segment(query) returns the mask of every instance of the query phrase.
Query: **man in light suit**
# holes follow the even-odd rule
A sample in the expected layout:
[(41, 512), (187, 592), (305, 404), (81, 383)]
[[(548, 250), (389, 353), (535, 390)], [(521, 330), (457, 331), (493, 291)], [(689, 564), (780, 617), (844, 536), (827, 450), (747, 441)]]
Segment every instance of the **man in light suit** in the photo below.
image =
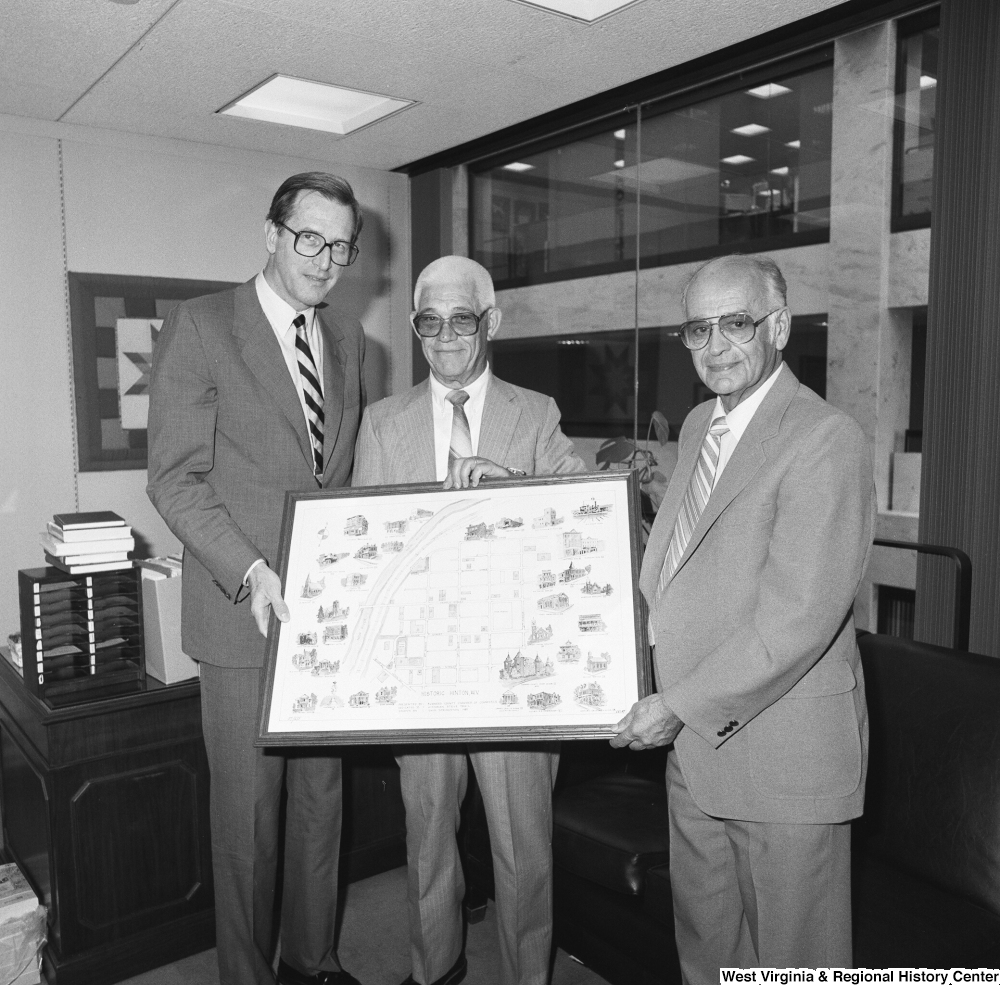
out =
[(356, 979), (340, 968), (334, 945), (341, 814), (341, 769), (338, 757), (308, 748), (287, 753), (256, 748), (260, 676), (270, 613), (288, 621), (276, 565), (285, 493), (349, 485), (357, 429), (365, 398), (363, 377), (364, 337), (360, 324), (335, 315), (322, 301), (355, 256), (363, 216), (349, 183), (335, 176), (313, 171), (288, 178), (276, 192), (265, 225), (266, 267), (256, 278), (235, 289), (181, 303), (167, 317), (154, 353), (149, 418), (149, 497), (184, 546), (182, 629), (184, 651), (200, 662), (203, 728), (210, 770), (211, 819), (218, 955), (221, 985), (273, 985), (275, 877), (278, 858), (278, 813), (283, 779), (288, 791), (278, 981), (282, 985), (356, 985)]
[(766, 257), (732, 256), (710, 261), (695, 274), (684, 293), (687, 318), (681, 332), (700, 378), (719, 396), (690, 412), (680, 434), (678, 463), (654, 522), (639, 581), (649, 605), (658, 693), (639, 701), (618, 725), (613, 745), (642, 749), (674, 742), (668, 759), (671, 871), (677, 946), (685, 981), (694, 985), (719, 981), (719, 967), (851, 967), (850, 820), (862, 813), (869, 729), (851, 606), (871, 547), (875, 504), (870, 444), (855, 421), (800, 384), (781, 359), (791, 329), (785, 282), (777, 266)]
[[(412, 972), (402, 985), (454, 985), (464, 979), (468, 967), (462, 947), (461, 907), (465, 889), (456, 836), (467, 779), (467, 751), (481, 787), (492, 847), (501, 953), (500, 985), (544, 985), (548, 978), (552, 933), (551, 848), (551, 793), (559, 759), (554, 744), (518, 744), (514, 745), (416, 746), (398, 752), (407, 828), (408, 895)], [(451, 256), (434, 261), (418, 276), (411, 319), (430, 367), (430, 378), (404, 393), (384, 399), (366, 410), (358, 437), (354, 486), (443, 481), (445, 488), (463, 488), (489, 477), (577, 472), (586, 468), (559, 426), (559, 412), (552, 398), (503, 382), (490, 374), (486, 348), (502, 322), (489, 272), (473, 260)]]

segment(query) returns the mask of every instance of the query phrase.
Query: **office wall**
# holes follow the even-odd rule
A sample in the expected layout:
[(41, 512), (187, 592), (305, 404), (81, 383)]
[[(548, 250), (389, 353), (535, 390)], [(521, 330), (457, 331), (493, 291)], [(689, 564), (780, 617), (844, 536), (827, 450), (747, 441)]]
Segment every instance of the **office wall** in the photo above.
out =
[(264, 264), (263, 222), (272, 193), (286, 176), (304, 170), (331, 170), (352, 182), (366, 213), (359, 261), (343, 275), (329, 302), (363, 322), (369, 343), (368, 384), (372, 399), (410, 384), (411, 362), (406, 316), (409, 310), (409, 190), (405, 176), (323, 161), (263, 154), (0, 116), (0, 207), (5, 218), (0, 238), (0, 642), (18, 627), (16, 571), (43, 561), (36, 535), (55, 511), (113, 509), (125, 517), (159, 554), (179, 546), (145, 498), (145, 471), (78, 472), (65, 271), (244, 282)]

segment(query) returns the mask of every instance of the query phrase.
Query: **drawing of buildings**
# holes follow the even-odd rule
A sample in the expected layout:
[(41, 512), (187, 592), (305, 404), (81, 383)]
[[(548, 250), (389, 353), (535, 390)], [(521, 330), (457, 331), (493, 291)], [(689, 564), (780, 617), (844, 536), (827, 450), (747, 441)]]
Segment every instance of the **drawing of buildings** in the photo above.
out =
[(552, 638), (553, 633), (551, 624), (544, 628), (538, 627), (534, 619), (532, 621), (531, 632), (528, 639), (528, 644), (535, 644), (547, 642)]
[(291, 659), (293, 667), (297, 670), (308, 670), (315, 666), (317, 658), (317, 649), (310, 649), (294, 653)]
[(317, 560), (320, 567), (329, 567), (348, 556), (347, 552), (341, 553), (329, 553), (321, 554)]
[(527, 704), (530, 709), (536, 709), (543, 710), (561, 703), (561, 696), (555, 692), (546, 692), (542, 692), (532, 693), (527, 696)]
[(607, 627), (603, 619), (599, 613), (581, 615), (577, 618), (580, 631), (584, 633), (594, 633), (607, 631)]
[(426, 509), (419, 508), (410, 516), (410, 520), (421, 522), (428, 520), (433, 516), (433, 512)]
[(518, 702), (518, 697), (516, 693), (507, 691), (501, 695), (501, 702), (502, 706), (515, 706)]
[(568, 597), (564, 592), (552, 595), (546, 596), (538, 600), (538, 607), (543, 610), (552, 611), (562, 611), (568, 608), (570, 604)]
[(606, 699), (603, 690), (599, 684), (595, 682), (589, 682), (578, 685), (574, 691), (574, 699), (582, 705), (593, 707), (599, 707), (603, 705)]
[(606, 671), (610, 662), (610, 653), (603, 651), (599, 657), (595, 657), (592, 653), (588, 651), (588, 658), (586, 664), (586, 670), (591, 673), (597, 673)]
[(612, 504), (608, 504), (598, 505), (595, 498), (591, 503), (585, 503), (579, 508), (573, 511), (573, 516), (577, 518), (592, 517), (601, 517), (611, 512), (612, 508)]
[(580, 658), (582, 654), (581, 648), (576, 644), (571, 641), (568, 641), (560, 647), (556, 658), (561, 662), (577, 662)]
[(364, 691), (360, 691), (350, 696), (348, 704), (352, 707), (370, 707), (370, 701), (368, 693)]
[(514, 518), (502, 517), (497, 524), (498, 530), (518, 528), (523, 526), (523, 517)]
[(596, 538), (583, 535), (580, 531), (572, 530), (563, 533), (563, 548), (565, 556), (571, 556), (598, 552), (603, 550), (604, 543)]
[(405, 535), (408, 525), (408, 520), (404, 519), (403, 520), (389, 521), (385, 522), (384, 526), (387, 534)]
[(315, 711), (317, 706), (318, 700), (316, 694), (303, 695), (293, 701), (292, 714), (305, 713), (311, 713)]
[(400, 540), (396, 540), (392, 541), (382, 542), (381, 549), (383, 553), (397, 553), (403, 550), (404, 542)]
[(324, 590), (325, 582), (324, 578), (312, 579), (311, 575), (308, 574), (301, 593), (301, 598), (308, 599), (316, 597)]
[(538, 585), (539, 589), (545, 589), (553, 587), (556, 583), (555, 575), (550, 570), (544, 570), (538, 577)]
[(373, 543), (369, 543), (364, 545), (355, 552), (354, 557), (360, 560), (375, 560), (378, 556), (378, 551), (376, 545)]
[(469, 525), (466, 530), (465, 537), (466, 541), (477, 540), (485, 540), (493, 537), (495, 530), (494, 525), (488, 525), (484, 523)]
[(534, 529), (547, 528), (553, 527), (563, 522), (564, 518), (556, 516), (555, 508), (547, 507), (542, 510), (542, 515), (534, 520), (532, 525)]
[(575, 567), (571, 560), (569, 567), (560, 573), (559, 578), (559, 582), (563, 584), (568, 584), (585, 577), (589, 574), (592, 566), (588, 565), (584, 568)]
[(500, 671), (500, 680), (523, 680), (546, 676), (551, 676), (554, 672), (554, 666), (550, 657), (543, 661), (540, 655), (534, 658), (526, 657), (519, 650), (512, 658), (509, 652), (505, 659), (503, 667)]
[(397, 686), (390, 687), (384, 686), (377, 691), (375, 697), (376, 703), (380, 705), (390, 705), (396, 703), (397, 693)]
[(609, 596), (614, 592), (610, 582), (602, 586), (595, 582), (588, 580), (581, 590), (583, 594), (590, 595), (602, 595)]
[(296, 637), (296, 643), (300, 646), (315, 646), (318, 642), (318, 634), (315, 632), (299, 632)]
[(325, 608), (321, 605), (318, 610), (317, 622), (330, 622), (336, 620), (340, 620), (347, 617), (350, 611), (349, 607), (342, 607), (338, 600), (334, 600), (330, 605)]
[(340, 671), (340, 660), (332, 661), (327, 659), (317, 661), (311, 672), (313, 676), (332, 676)]
[(332, 625), (324, 627), (323, 640), (324, 644), (343, 642), (348, 638), (348, 627), (343, 623)]
[(368, 520), (362, 515), (357, 515), (349, 518), (346, 522), (344, 530), (345, 535), (358, 537), (367, 535), (368, 529)]
[(342, 586), (349, 588), (358, 588), (364, 586), (367, 580), (368, 575), (361, 573), (351, 573), (341, 580)]

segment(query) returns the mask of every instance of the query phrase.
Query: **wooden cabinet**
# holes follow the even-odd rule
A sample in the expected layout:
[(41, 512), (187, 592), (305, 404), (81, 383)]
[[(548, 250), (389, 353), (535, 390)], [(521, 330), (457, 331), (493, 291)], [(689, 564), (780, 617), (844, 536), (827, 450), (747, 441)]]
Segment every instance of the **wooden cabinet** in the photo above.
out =
[(2, 766), (4, 846), (38, 889), (50, 914), (44, 969), (50, 985), (103, 985), (214, 945), (213, 891), (208, 813), (208, 771), (201, 734), (199, 686), (197, 680), (167, 687), (149, 678), (140, 692), (52, 710), (27, 690), (8, 661), (0, 657), (0, 762)]

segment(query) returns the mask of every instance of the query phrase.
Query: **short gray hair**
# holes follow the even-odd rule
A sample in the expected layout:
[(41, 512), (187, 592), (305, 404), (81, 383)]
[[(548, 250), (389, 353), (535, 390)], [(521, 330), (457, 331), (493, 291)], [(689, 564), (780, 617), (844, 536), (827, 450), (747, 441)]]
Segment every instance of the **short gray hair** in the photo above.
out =
[(420, 273), (415, 284), (413, 297), (414, 309), (418, 307), (420, 294), (431, 283), (442, 283), (451, 284), (465, 280), (471, 281), (476, 299), (484, 308), (496, 306), (494, 285), (490, 273), (481, 264), (467, 257), (448, 255), (431, 262)]
[(717, 267), (735, 267), (752, 268), (758, 277), (766, 295), (766, 301), (769, 306), (783, 307), (787, 305), (787, 283), (777, 263), (767, 255), (747, 254), (731, 254), (709, 260), (695, 271), (684, 286), (682, 297), (682, 304), (686, 312), (688, 294), (691, 286), (702, 273)]

